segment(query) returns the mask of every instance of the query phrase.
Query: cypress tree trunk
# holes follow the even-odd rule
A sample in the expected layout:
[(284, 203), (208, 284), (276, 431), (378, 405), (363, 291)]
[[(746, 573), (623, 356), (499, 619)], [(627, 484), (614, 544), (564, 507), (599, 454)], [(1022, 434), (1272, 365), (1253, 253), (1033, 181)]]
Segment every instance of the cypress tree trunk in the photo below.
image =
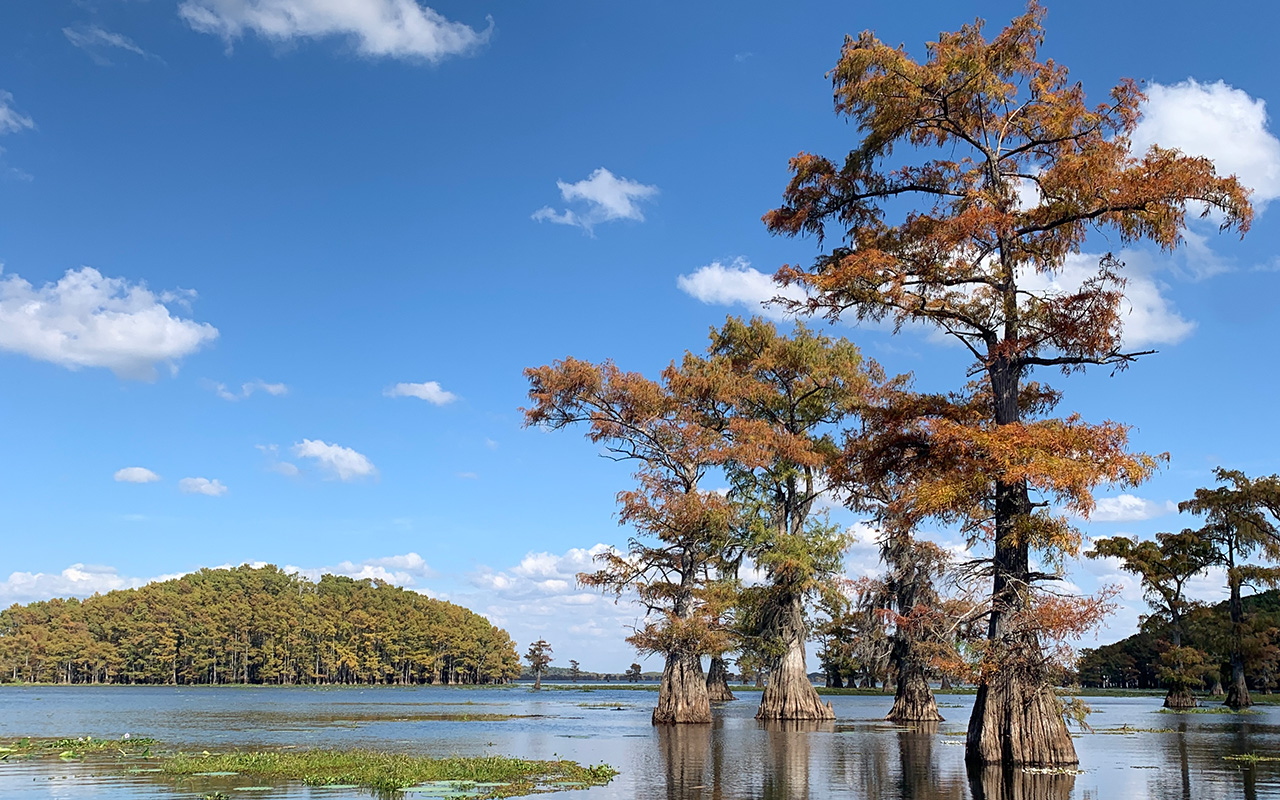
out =
[(829, 704), (823, 704), (807, 673), (805, 652), (806, 628), (803, 615), (803, 600), (798, 594), (786, 593), (770, 609), (765, 618), (765, 638), (772, 650), (781, 654), (770, 658), (769, 680), (761, 699), (761, 705), (755, 717), (760, 720), (832, 720), (835, 715)]
[(1225, 691), (1219, 676), (1215, 676), (1213, 684), (1210, 693), (1214, 697), (1224, 697)]
[[(988, 667), (982, 671), (966, 738), (966, 760), (973, 765), (995, 764), (1060, 766), (1079, 763), (1056, 697), (1043, 670), (1043, 651), (1034, 632), (1021, 629), (1018, 617), (1028, 609), (1030, 581), (1029, 546), (1024, 536), (1019, 536), (1018, 523), (1033, 511), (1026, 483), (996, 482), (992, 604), (988, 635)], [(1018, 399), (1021, 374), (1005, 360), (998, 357), (989, 370), (995, 403), (994, 414), (997, 426), (1020, 422)]]
[(1253, 704), (1250, 697), (1244, 671), (1244, 662), (1241, 643), (1243, 635), (1244, 617), (1240, 586), (1238, 581), (1232, 581), (1229, 605), (1232, 629), (1230, 662), (1231, 666), (1231, 681), (1227, 688), (1224, 705), (1234, 709), (1245, 708)]
[(728, 686), (728, 671), (724, 659), (719, 656), (713, 656), (710, 661), (706, 682), (708, 698), (710, 702), (726, 702), (736, 699)]
[(699, 655), (695, 653), (674, 652), (667, 655), (659, 690), (658, 702), (652, 716), (652, 723), (656, 725), (695, 723), (711, 723), (711, 713), (706, 684)]
[(1163, 702), (1164, 707), (1172, 709), (1186, 709), (1197, 707), (1197, 702), (1191, 691), (1185, 687), (1170, 688)]
[[(918, 722), (935, 722), (944, 720), (937, 707), (935, 698), (927, 681), (924, 664), (910, 655), (899, 658), (898, 679), (894, 704), (886, 720), (899, 723)], [(909, 645), (903, 644), (902, 649), (911, 650)], [(899, 650), (899, 645), (895, 643), (895, 651)]]

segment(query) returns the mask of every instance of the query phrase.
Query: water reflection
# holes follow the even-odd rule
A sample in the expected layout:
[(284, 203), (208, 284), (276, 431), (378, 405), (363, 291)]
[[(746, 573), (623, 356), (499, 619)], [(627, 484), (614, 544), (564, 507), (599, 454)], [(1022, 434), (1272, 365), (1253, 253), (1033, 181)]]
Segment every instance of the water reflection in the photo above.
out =
[[(398, 689), (205, 691), (79, 687), (69, 690), (42, 688), (0, 690), (0, 737), (38, 736), (147, 734), (186, 749), (306, 747), (335, 748), (363, 747), (431, 755), (505, 755), (539, 759), (561, 757), (589, 764), (607, 762), (621, 771), (612, 784), (562, 796), (566, 800), (1026, 800), (1224, 800), (1280, 798), (1280, 761), (1242, 762), (1223, 760), (1230, 753), (1280, 757), (1280, 709), (1262, 708), (1255, 714), (1161, 714), (1158, 698), (1093, 698), (1097, 732), (1075, 738), (1084, 775), (1046, 775), (996, 769), (968, 772), (963, 757), (964, 706), (956, 709), (943, 724), (905, 728), (883, 723), (889, 698), (833, 696), (836, 723), (762, 723), (754, 720), (754, 697), (722, 705), (712, 725), (651, 727), (651, 696), (628, 691), (550, 692), (492, 689)], [(65, 763), (56, 760), (0, 763), (0, 797), (4, 800), (175, 800), (220, 791), (231, 798), (251, 777), (205, 778), (180, 784), (160, 774), (125, 774), (117, 761)], [(294, 783), (257, 795), (270, 800), (368, 800), (370, 794), (338, 789), (312, 789)], [(457, 718), (460, 701), (471, 711), (472, 721)]]
[(717, 781), (707, 781), (708, 758), (711, 750), (712, 726), (703, 724), (690, 725), (657, 725), (658, 744), (665, 773), (666, 795), (669, 799), (686, 798), (694, 799), (715, 797), (708, 789), (716, 785)]
[(991, 766), (987, 767), (974, 767), (969, 770), (970, 789), (973, 800), (1069, 800), (1075, 785), (1076, 777), (1074, 772), (1052, 773), (1029, 772), (1019, 768)]
[(811, 737), (816, 734), (833, 734), (835, 730), (835, 721), (774, 721), (758, 723), (761, 729), (767, 733), (770, 768), (765, 772), (761, 800), (803, 800), (810, 797), (811, 777), (810, 771), (811, 753)]

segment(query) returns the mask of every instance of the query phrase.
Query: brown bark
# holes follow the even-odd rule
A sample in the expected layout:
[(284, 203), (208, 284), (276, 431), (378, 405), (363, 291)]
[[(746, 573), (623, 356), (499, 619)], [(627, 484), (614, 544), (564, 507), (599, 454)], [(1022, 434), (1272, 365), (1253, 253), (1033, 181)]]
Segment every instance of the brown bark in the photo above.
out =
[(710, 702), (725, 702), (737, 699), (728, 686), (728, 671), (724, 659), (718, 656), (713, 656), (710, 661), (706, 682), (708, 698)]
[(966, 740), (966, 760), (975, 765), (1004, 764), (1008, 766), (1023, 765), (1060, 766), (1078, 764), (1076, 752), (1052, 688), (1041, 679), (1021, 674), (1021, 670), (1011, 668), (995, 672), (979, 685)]
[(944, 720), (937, 707), (935, 698), (926, 678), (924, 665), (911, 658), (899, 667), (899, 677), (893, 706), (885, 720), (900, 723), (935, 722)]
[(830, 704), (823, 704), (807, 673), (805, 650), (806, 628), (803, 615), (803, 600), (798, 594), (790, 594), (779, 601), (766, 617), (766, 640), (782, 654), (771, 659), (768, 684), (762, 694), (761, 705), (755, 717), (760, 720), (832, 720), (835, 716)]
[(1172, 709), (1184, 709), (1195, 708), (1198, 704), (1190, 689), (1184, 688), (1171, 688), (1165, 698), (1163, 703), (1164, 707)]
[[(1244, 623), (1244, 616), (1240, 585), (1238, 581), (1231, 581), (1229, 606), (1232, 630), (1230, 662), (1231, 668), (1231, 679), (1226, 691), (1224, 705), (1234, 709), (1246, 708), (1253, 705), (1245, 677), (1243, 653), (1241, 651)], [(1234, 566), (1234, 557), (1231, 562)]]
[(700, 657), (693, 653), (678, 652), (668, 654), (660, 684), (658, 702), (652, 716), (652, 723), (656, 725), (693, 723), (704, 724), (711, 722), (711, 712), (704, 675), (702, 670)]
[(1224, 697), (1225, 691), (1221, 682), (1220, 678), (1215, 676), (1213, 684), (1210, 693), (1214, 697)]
[[(1035, 632), (1022, 629), (1019, 617), (1029, 608), (1031, 576), (1028, 542), (1018, 532), (1018, 523), (1033, 512), (1026, 482), (996, 482), (992, 604), (988, 630), (989, 662), (979, 678), (978, 689), (966, 739), (966, 761), (976, 765), (990, 764), (1059, 766), (1079, 763), (1076, 752), (1055, 696), (1043, 671), (1043, 652)], [(1022, 416), (1017, 401), (1022, 377), (1020, 369), (998, 356), (988, 369), (994, 398), (994, 414), (997, 425), (1019, 423)], [(1009, 316), (1007, 334), (1016, 334), (1016, 313)]]

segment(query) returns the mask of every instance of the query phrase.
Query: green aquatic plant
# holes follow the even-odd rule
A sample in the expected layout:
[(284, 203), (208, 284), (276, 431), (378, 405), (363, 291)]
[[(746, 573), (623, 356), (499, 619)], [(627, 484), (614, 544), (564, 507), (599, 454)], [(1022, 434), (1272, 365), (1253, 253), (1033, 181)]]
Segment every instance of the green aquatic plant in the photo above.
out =
[(1222, 757), (1225, 760), (1252, 764), (1262, 762), (1275, 762), (1280, 761), (1280, 756), (1262, 755), (1255, 753), (1246, 753), (1244, 754), (1229, 754)]
[(175, 776), (191, 776), (216, 772), (232, 772), (255, 778), (276, 781), (296, 780), (311, 786), (347, 785), (384, 791), (411, 790), (416, 794), (435, 794), (442, 797), (466, 796), (505, 797), (527, 794), (553, 784), (573, 783), (586, 786), (607, 784), (618, 772), (608, 765), (583, 766), (567, 760), (535, 761), (494, 756), (436, 758), (363, 750), (336, 751), (315, 750), (280, 752), (240, 752), (220, 754), (179, 754), (165, 758), (161, 763), (164, 773)]

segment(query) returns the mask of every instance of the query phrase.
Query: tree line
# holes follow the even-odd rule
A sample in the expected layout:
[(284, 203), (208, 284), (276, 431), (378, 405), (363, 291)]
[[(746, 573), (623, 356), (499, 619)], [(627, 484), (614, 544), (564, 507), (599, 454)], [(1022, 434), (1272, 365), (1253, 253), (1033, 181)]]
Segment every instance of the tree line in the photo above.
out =
[[(940, 718), (928, 682), (930, 675), (960, 675), (978, 687), (965, 744), (970, 763), (1060, 766), (1078, 762), (1052, 682), (1069, 667), (1071, 644), (1109, 611), (1111, 595), (1077, 596), (1051, 590), (1078, 553), (1096, 490), (1140, 485), (1168, 459), (1129, 448), (1130, 426), (1058, 411), (1065, 395), (1038, 377), (1044, 371), (1124, 370), (1149, 353), (1125, 347), (1125, 264), (1108, 254), (1079, 286), (1062, 288), (1052, 280), (1095, 230), (1123, 244), (1144, 240), (1170, 251), (1181, 242), (1189, 208), (1217, 212), (1222, 230), (1248, 231), (1252, 216), (1247, 189), (1207, 160), (1157, 146), (1140, 153), (1130, 148), (1144, 97), (1137, 83), (1124, 79), (1093, 107), (1062, 65), (1039, 58), (1045, 10), (1033, 0), (1026, 12), (988, 41), (980, 21), (931, 41), (923, 61), (866, 33), (847, 38), (831, 77), (835, 112), (850, 122), (858, 141), (840, 158), (803, 153), (793, 158), (781, 205), (763, 216), (767, 230), (786, 237), (814, 236), (821, 252), (811, 262), (778, 269), (776, 306), (799, 317), (925, 328), (954, 341), (962, 360), (949, 390), (925, 392), (863, 357), (857, 345), (798, 323), (790, 334), (761, 319), (728, 319), (702, 350), (684, 352), (654, 376), (570, 357), (525, 372), (530, 384), (525, 423), (545, 429), (582, 428), (595, 447), (634, 467), (634, 484), (618, 494), (619, 519), (633, 534), (578, 580), (609, 594), (632, 597), (649, 612), (630, 643), (665, 659), (654, 724), (710, 723), (713, 700), (729, 697), (725, 659), (736, 654), (740, 670), (768, 674), (757, 717), (763, 720), (824, 720), (833, 716), (807, 678), (804, 642), (817, 633), (833, 680), (888, 670), (896, 684), (891, 720), (923, 722)], [(875, 528), (887, 575), (882, 581), (850, 583), (841, 575), (849, 534), (830, 524), (821, 508), (832, 501), (865, 515)], [(956, 530), (980, 556), (960, 562), (920, 533), (925, 524)], [(1215, 517), (1211, 506), (1197, 502), (1187, 510)], [(1242, 524), (1228, 513), (1221, 526)]]
[[(1203, 516), (1204, 526), (1156, 534), (1151, 541), (1118, 536), (1096, 540), (1088, 556), (1117, 558), (1123, 569), (1137, 576), (1153, 612), (1145, 620), (1140, 635), (1112, 646), (1085, 652), (1080, 667), (1082, 680), (1119, 685), (1131, 683), (1169, 688), (1164, 704), (1172, 709), (1196, 706), (1193, 690), (1209, 688), (1214, 695), (1225, 695), (1225, 705), (1238, 709), (1252, 705), (1249, 685), (1268, 691), (1275, 686), (1280, 665), (1280, 621), (1274, 592), (1245, 599), (1243, 589), (1275, 586), (1280, 580), (1280, 476), (1250, 478), (1240, 471), (1217, 469), (1218, 486), (1197, 489), (1191, 499), (1179, 504), (1179, 510)], [(1223, 571), (1229, 600), (1210, 608), (1187, 597), (1188, 582), (1215, 567)], [(1144, 662), (1125, 663), (1134, 648), (1143, 650)]]
[(466, 608), (373, 580), (324, 575), (316, 583), (273, 566), (245, 567), (202, 570), (176, 579), (86, 598), (41, 601), (0, 610), (0, 681), (123, 684), (501, 684), (518, 677), (521, 665), (509, 634)]

